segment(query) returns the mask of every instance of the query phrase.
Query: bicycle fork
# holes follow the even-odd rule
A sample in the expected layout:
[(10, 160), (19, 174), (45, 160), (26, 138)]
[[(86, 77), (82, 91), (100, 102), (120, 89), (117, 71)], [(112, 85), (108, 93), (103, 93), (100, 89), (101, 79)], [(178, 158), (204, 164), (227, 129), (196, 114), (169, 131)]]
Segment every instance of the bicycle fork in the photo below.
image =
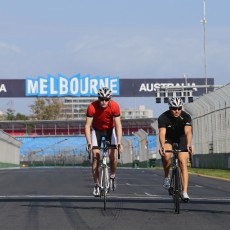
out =
[(173, 193), (180, 193), (180, 182), (179, 184), (180, 177), (179, 170), (178, 172), (179, 168), (178, 159), (173, 159), (174, 163), (173, 161), (172, 175), (170, 181), (169, 195), (176, 195)]

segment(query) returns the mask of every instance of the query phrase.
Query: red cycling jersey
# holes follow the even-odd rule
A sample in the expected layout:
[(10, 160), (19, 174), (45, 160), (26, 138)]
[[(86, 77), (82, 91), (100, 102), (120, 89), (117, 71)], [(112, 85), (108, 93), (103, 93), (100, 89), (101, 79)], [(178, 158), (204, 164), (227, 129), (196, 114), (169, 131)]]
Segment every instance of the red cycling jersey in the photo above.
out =
[(88, 106), (87, 113), (87, 117), (93, 117), (93, 121), (92, 124), (93, 128), (95, 128), (99, 130), (106, 130), (114, 127), (114, 117), (119, 117), (120, 115), (120, 108), (118, 104), (114, 101), (110, 100), (108, 105), (106, 108), (102, 108), (99, 104), (99, 102), (98, 100), (93, 102)]

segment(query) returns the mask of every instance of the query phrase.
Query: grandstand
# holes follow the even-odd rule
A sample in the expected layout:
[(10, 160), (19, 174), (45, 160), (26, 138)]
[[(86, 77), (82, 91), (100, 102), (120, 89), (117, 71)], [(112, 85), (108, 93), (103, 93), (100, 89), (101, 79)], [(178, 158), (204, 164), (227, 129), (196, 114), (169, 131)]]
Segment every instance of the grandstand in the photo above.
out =
[[(45, 137), (43, 136), (38, 136), (34, 137), (16, 137), (16, 139), (22, 142), (20, 150), (20, 154), (22, 158), (23, 157), (28, 156), (32, 154), (36, 154), (37, 156), (52, 155), (57, 155), (61, 153), (66, 153), (75, 155), (84, 154), (85, 154), (85, 150), (86, 142), (85, 137), (81, 136), (61, 136), (63, 137), (57, 136), (58, 137), (52, 136)], [(134, 136), (129, 136), (125, 135), (124, 137), (123, 135), (123, 141), (128, 139), (132, 141), (133, 145), (133, 148), (134, 152), (137, 152), (139, 147), (138, 139)], [(154, 135), (149, 135), (148, 138), (148, 149), (153, 151), (156, 146), (156, 142), (155, 137)]]
[[(87, 155), (85, 151), (86, 142), (84, 134), (84, 130), (85, 120), (69, 120), (67, 121), (11, 121), (13, 122), (5, 121), (0, 121), (0, 128), (21, 142), (20, 152), (21, 162), (43, 162), (43, 165), (47, 165), (46, 162), (65, 162), (82, 162), (87, 159)], [(148, 139), (146, 143), (148, 143), (148, 148), (150, 152), (155, 150), (156, 146), (155, 135), (155, 131), (151, 125), (154, 119), (122, 119), (123, 131), (123, 141), (130, 140), (132, 144), (132, 150), (135, 155), (139, 154), (140, 150), (139, 141), (134, 135), (138, 130), (143, 129), (148, 135)]]
[(23, 156), (27, 155), (31, 153), (35, 153), (38, 155), (51, 155), (58, 154), (61, 152), (67, 152), (73, 154), (79, 154), (84, 152), (86, 143), (85, 142), (85, 137), (81, 136), (73, 136), (53, 137), (55, 136), (49, 137), (45, 137), (39, 136), (41, 137), (17, 137), (16, 139), (21, 141), (22, 142), (20, 154)]
[[(70, 165), (82, 163), (87, 160), (87, 154), (85, 150), (86, 145), (86, 141), (84, 136), (40, 136), (32, 137), (28, 136), (26, 137), (14, 137), (18, 140), (22, 142), (20, 150), (21, 162), (29, 162), (32, 164), (35, 162), (40, 162), (40, 164), (46, 165), (57, 164), (65, 164), (63, 163)], [(127, 136), (123, 136), (123, 141), (127, 140), (131, 140), (133, 152), (134, 156), (139, 154), (139, 144), (138, 139), (134, 136), (129, 136), (125, 135)], [(156, 148), (156, 143), (154, 135), (148, 135), (148, 148), (150, 152)]]
[[(51, 120), (53, 121), (45, 120), (39, 120), (41, 121), (33, 120), (24, 121), (0, 121), (0, 129), (9, 134), (16, 137), (21, 136), (55, 136), (59, 135), (63, 136), (76, 135), (80, 136), (84, 135), (85, 120)], [(123, 131), (123, 135), (131, 135), (136, 132), (140, 129), (142, 129), (148, 133), (148, 134), (155, 135), (155, 131), (151, 125), (156, 119), (152, 118), (146, 118), (142, 119), (123, 119), (122, 121)]]
[(82, 162), (83, 158), (85, 155), (85, 147), (86, 145), (85, 141), (85, 137), (81, 136), (56, 136), (58, 137), (52, 136), (38, 136), (34, 137), (16, 137), (16, 139), (22, 142), (20, 150), (21, 161), (26, 162), (31, 162), (38, 161), (36, 162), (47, 161), (52, 162), (57, 161), (78, 162)]

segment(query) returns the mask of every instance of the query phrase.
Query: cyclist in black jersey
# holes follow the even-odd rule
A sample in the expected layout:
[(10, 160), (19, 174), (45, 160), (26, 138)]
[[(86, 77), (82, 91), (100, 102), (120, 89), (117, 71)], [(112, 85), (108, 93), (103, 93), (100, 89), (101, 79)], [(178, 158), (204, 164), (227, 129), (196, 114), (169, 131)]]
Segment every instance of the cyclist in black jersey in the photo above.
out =
[(172, 98), (169, 102), (169, 109), (159, 116), (158, 120), (159, 136), (160, 148), (159, 152), (162, 157), (163, 164), (165, 176), (163, 187), (168, 189), (170, 185), (169, 177), (169, 173), (171, 162), (171, 153), (165, 153), (165, 150), (172, 150), (172, 143), (178, 143), (179, 149), (183, 151), (180, 152), (178, 157), (180, 162), (180, 166), (182, 174), (183, 188), (182, 198), (187, 201), (189, 200), (188, 191), (187, 192), (188, 184), (188, 178), (187, 161), (189, 157), (189, 153), (188, 151), (192, 152), (191, 144), (192, 142), (192, 120), (189, 114), (182, 110), (183, 102), (182, 98)]

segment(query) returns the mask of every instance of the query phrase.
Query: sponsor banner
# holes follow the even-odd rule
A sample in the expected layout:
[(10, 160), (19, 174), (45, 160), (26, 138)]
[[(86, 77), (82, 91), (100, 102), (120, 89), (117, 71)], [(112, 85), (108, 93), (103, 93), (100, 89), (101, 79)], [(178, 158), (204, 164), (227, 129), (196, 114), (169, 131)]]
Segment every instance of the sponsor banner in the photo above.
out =
[[(67, 77), (59, 74), (58, 76), (47, 75), (47, 77), (43, 77), (20, 79), (0, 79), (0, 97), (65, 97), (69, 96), (74, 97), (92, 97), (97, 96), (97, 90), (102, 87), (105, 86), (109, 88), (113, 91), (113, 96), (118, 97), (156, 97), (160, 92), (161, 97), (164, 91), (170, 92), (183, 90), (186, 91), (192, 91), (193, 96), (199, 96), (205, 93), (205, 88), (200, 86), (205, 85), (205, 78), (187, 78), (185, 83), (185, 78), (179, 78), (139, 79), (120, 79), (117, 77), (112, 77), (108, 76), (102, 77), (99, 76), (91, 77), (89, 75), (85, 76), (76, 75), (72, 77)], [(207, 81), (209, 87), (207, 91), (213, 91), (214, 87), (214, 78), (208, 78)]]
[[(205, 78), (162, 78), (160, 79), (120, 79), (120, 92), (121, 92), (120, 96), (125, 97), (148, 97), (165, 96), (166, 91), (170, 96), (174, 91), (181, 92), (181, 96), (188, 96), (190, 90), (193, 96), (198, 96), (203, 95), (206, 91), (205, 87), (200, 87), (205, 85)], [(208, 91), (214, 91), (214, 78), (207, 78), (207, 85), (209, 86)]]
[(25, 97), (25, 80), (23, 79), (11, 79), (3, 80), (5, 79), (0, 79), (0, 97)]

